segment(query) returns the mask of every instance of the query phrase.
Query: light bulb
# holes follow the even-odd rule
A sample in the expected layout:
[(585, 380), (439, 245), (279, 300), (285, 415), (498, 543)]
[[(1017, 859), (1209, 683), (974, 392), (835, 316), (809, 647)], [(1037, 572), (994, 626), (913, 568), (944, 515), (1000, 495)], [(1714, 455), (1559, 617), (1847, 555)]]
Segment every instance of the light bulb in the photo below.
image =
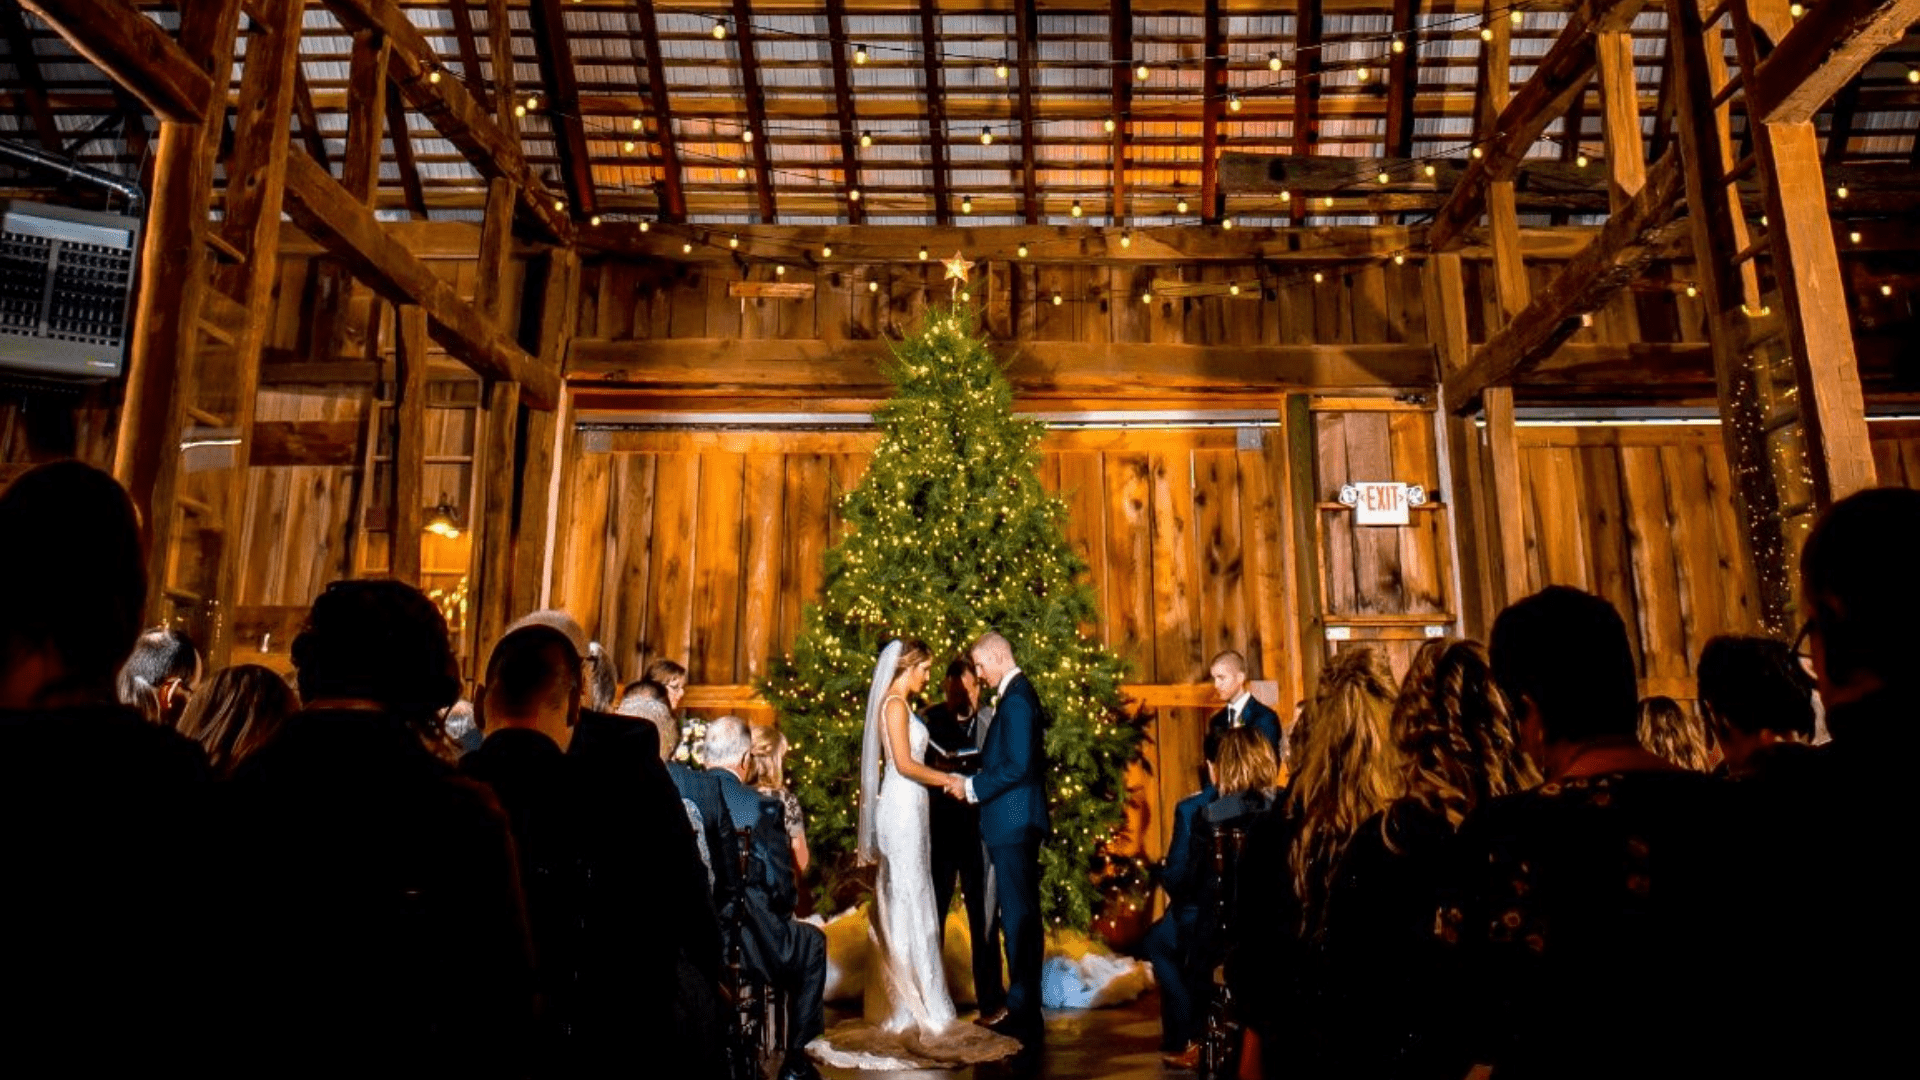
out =
[(963, 214), (971, 214), (973, 206), (970, 196), (962, 196), (961, 209)]
[(1685, 292), (1689, 298), (1697, 297), (1698, 293), (1697, 286), (1690, 282), (1686, 285)]
[(1390, 175), (1387, 171), (1383, 170), (1377, 174), (1377, 183), (1384, 185), (1390, 182)]
[(1361, 65), (1356, 70), (1356, 77), (1359, 82), (1367, 82), (1371, 76), (1371, 72), (1369, 67), (1365, 65)]
[(983, 127), (980, 138), (982, 145), (991, 147), (994, 137), (989, 127)]
[(833, 247), (829, 244), (823, 246), (821, 250), (821, 258), (831, 258), (833, 255)]
[(1112, 133), (1116, 131), (1117, 127), (1117, 123), (1114, 118), (1110, 117), (1104, 121), (1104, 128), (1107, 133)]
[(1060, 293), (1056, 292), (1052, 294), (1051, 303), (1055, 306), (1059, 306), (1063, 304), (1063, 299)]
[(1801, 4), (1796, 2), (1789, 5), (1789, 13), (1792, 18), (1797, 19), (1803, 16), (1805, 12), (1805, 7)]
[(1222, 218), (1221, 229), (1229, 231), (1234, 227), (1234, 219), (1230, 216)]
[(1278, 51), (1270, 51), (1268, 59), (1268, 66), (1270, 71), (1277, 72), (1281, 70), (1282, 64)]
[(1890, 297), (1893, 292), (1892, 286), (1887, 284), (1882, 284), (1880, 287), (1881, 296), (1886, 297)]
[(1177, 200), (1175, 205), (1177, 213), (1182, 214), (1186, 214), (1189, 209), (1189, 203), (1183, 196)]
[(860, 201), (861, 197), (861, 193), (859, 189), (855, 188), (849, 190), (849, 201), (854, 202)]
[(429, 71), (428, 80), (430, 84), (436, 85), (440, 82), (441, 76), (440, 70), (437, 67)]
[(1241, 286), (1237, 283), (1229, 283), (1229, 295), (1236, 296), (1240, 295), (1241, 291)]
[(536, 93), (528, 97), (526, 101), (526, 109), (530, 111), (538, 111), (540, 104), (540, 98)]
[(1406, 260), (1406, 256), (1404, 252), (1396, 252), (1392, 258), (1396, 266), (1403, 266)]
[(1484, 155), (1484, 151), (1482, 147), (1476, 145), (1470, 149), (1470, 156), (1475, 159), (1481, 159)]
[(563, 212), (566, 207), (565, 201), (561, 199), (556, 198), (553, 203), (553, 207), (556, 212)]
[(1148, 79), (1150, 74), (1149, 68), (1144, 64), (1137, 65), (1134, 73), (1137, 81), (1144, 81)]
[(748, 172), (744, 166), (741, 166), (736, 169), (736, 179), (744, 180), (747, 178)]
[(1391, 51), (1396, 54), (1404, 53), (1406, 46), (1405, 40), (1396, 36), (1391, 43)]
[(1907, 81), (1911, 84), (1920, 84), (1920, 69), (1912, 69), (1910, 68), (1907, 73)]
[(637, 145), (634, 141), (628, 140), (623, 143), (623, 150), (627, 153), (634, 153), (637, 149)]
[(650, 222), (645, 220), (641, 220), (638, 225), (639, 232), (643, 234), (650, 232)]
[(740, 246), (740, 242), (738, 236), (729, 236), (729, 244), (730, 248), (736, 249)]
[(922, 261), (926, 261), (929, 256), (928, 250), (924, 245), (918, 249), (918, 258)]
[(783, 263), (775, 266), (775, 272), (776, 276), (783, 276), (787, 273), (787, 268)]
[(1577, 167), (1584, 168), (1590, 164), (1590, 160), (1587, 155), (1583, 153), (1578, 153), (1575, 160)]
[(631, 130), (638, 132), (643, 130), (644, 124), (642, 118), (636, 117), (631, 120)]
[(724, 40), (727, 35), (727, 28), (725, 22), (721, 20), (716, 20), (711, 31), (712, 37), (716, 40)]
[(1429, 162), (1424, 167), (1424, 173), (1426, 177), (1431, 178), (1435, 177), (1437, 170), (1435, 165)]
[(998, 78), (1004, 80), (1009, 77), (1009, 69), (1006, 62), (1003, 60), (995, 66), (995, 73)]
[(1025, 258), (1029, 255), (1029, 250), (1027, 245), (1023, 243), (1017, 246), (1017, 257), (1021, 258)]
[(1315, 271), (1313, 275), (1313, 279), (1316, 284), (1324, 283), (1325, 278), (1323, 273), (1319, 271)]
[(1849, 190), (1845, 185), (1841, 185), (1836, 190), (1836, 195), (1838, 198), (1843, 200), (1848, 198)]
[(1849, 239), (1852, 244), (1859, 244), (1862, 240), (1862, 233), (1856, 230), (1849, 233)]
[(877, 281), (868, 281), (868, 288), (869, 292), (877, 292), (878, 286)]
[(1130, 231), (1123, 231), (1122, 235), (1120, 239), (1120, 244), (1123, 249), (1130, 248), (1131, 244)]
[(1523, 12), (1517, 7), (1511, 11), (1509, 16), (1511, 23), (1515, 26), (1520, 26), (1523, 21)]
[(601, 224), (602, 220), (600, 216), (596, 214), (591, 216), (589, 219), (589, 225), (597, 227)]
[(872, 145), (872, 137), (870, 131), (862, 131), (860, 138), (860, 146), (863, 148), (870, 148)]
[(1480, 31), (1480, 36), (1483, 41), (1490, 42), (1493, 38), (1493, 30), (1489, 27), (1484, 26)]
[(693, 246), (691, 242), (683, 242), (682, 248), (683, 254), (691, 254), (693, 250)]
[(527, 110), (525, 104), (515, 105), (514, 114), (517, 117), (524, 118), (527, 114)]
[(1279, 195), (1280, 202), (1284, 204), (1289, 203), (1291, 198), (1290, 191), (1283, 189)]
[(854, 62), (858, 65), (863, 65), (867, 63), (869, 59), (869, 53), (867, 47), (863, 44), (859, 44), (855, 46), (854, 57)]
[(1071, 216), (1075, 218), (1079, 218), (1084, 214), (1080, 200), (1074, 200), (1071, 207), (1070, 212)]
[(751, 144), (754, 140), (754, 132), (750, 129), (744, 129), (741, 133), (741, 139), (743, 143)]
[(1334, 199), (1332, 195), (1323, 196), (1323, 206), (1330, 209), (1334, 204)]
[(1152, 293), (1149, 291), (1143, 293), (1141, 297), (1141, 302), (1144, 304), (1151, 304), (1153, 299)]

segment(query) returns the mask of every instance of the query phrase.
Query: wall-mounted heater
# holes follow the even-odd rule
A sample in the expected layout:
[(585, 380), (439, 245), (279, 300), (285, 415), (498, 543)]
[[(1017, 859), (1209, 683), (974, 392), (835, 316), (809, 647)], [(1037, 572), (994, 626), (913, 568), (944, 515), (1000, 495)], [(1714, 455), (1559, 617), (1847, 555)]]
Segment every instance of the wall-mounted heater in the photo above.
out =
[(0, 369), (68, 379), (108, 379), (120, 375), (124, 363), (141, 219), (15, 200), (0, 200)]

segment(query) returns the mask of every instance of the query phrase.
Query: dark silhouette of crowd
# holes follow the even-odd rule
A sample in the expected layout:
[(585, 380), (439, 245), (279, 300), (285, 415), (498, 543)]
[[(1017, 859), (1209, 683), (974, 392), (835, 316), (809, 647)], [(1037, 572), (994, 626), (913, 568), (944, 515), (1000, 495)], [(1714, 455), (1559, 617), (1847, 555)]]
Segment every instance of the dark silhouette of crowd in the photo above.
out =
[[(221, 1075), (729, 1076), (728, 1004), (748, 979), (766, 985), (759, 999), (790, 1010), (776, 1054), (785, 1080), (817, 1077), (802, 1048), (819, 1030), (825, 939), (793, 916), (796, 879), (787, 804), (741, 783), (751, 737), (737, 719), (714, 724), (740, 751), (713, 770), (667, 767), (678, 740), (655, 718), (613, 714), (613, 662), (562, 613), (536, 612), (492, 645), (472, 707), (481, 742), (468, 752), (444, 729), (463, 684), (442, 612), (414, 587), (387, 580), (336, 581), (314, 603), (292, 648), (295, 680), (249, 664), (205, 674), (195, 643), (173, 628), (141, 629), (148, 589), (138, 516), (123, 489), (98, 469), (66, 461), (26, 471), (0, 494), (0, 842), (9, 879), (0, 892), (0, 1034), (16, 1071), (94, 1074), (172, 1066)], [(726, 970), (730, 934), (743, 935), (744, 970)], [(659, 672), (683, 688), (685, 669), (667, 663)], [(677, 693), (658, 687), (667, 726)]]
[[(1145, 943), (1160, 985), (1167, 1066), (1241, 1076), (1379, 1078), (1866, 1075), (1900, 1059), (1915, 938), (1898, 847), (1912, 832), (1913, 802), (1901, 781), (1920, 730), (1919, 605), (1920, 491), (1875, 488), (1835, 504), (1816, 527), (1801, 558), (1804, 628), (1794, 643), (1763, 637), (1714, 637), (1698, 657), (1696, 702), (1641, 697), (1628, 627), (1608, 601), (1570, 587), (1549, 587), (1501, 611), (1486, 643), (1446, 639), (1425, 642), (1397, 687), (1375, 648), (1349, 645), (1322, 665), (1317, 690), (1286, 738), (1285, 785), (1269, 762), (1246, 772), (1243, 751), (1267, 743), (1246, 726), (1207, 737), (1211, 785), (1178, 805), (1162, 879), (1169, 905)], [(1832, 741), (1813, 745), (1821, 709)]]
[[(442, 725), (463, 685), (440, 610), (414, 588), (387, 580), (339, 581), (316, 600), (293, 647), (294, 683), (255, 665), (206, 672), (192, 640), (141, 623), (148, 586), (136, 509), (108, 475), (70, 461), (33, 468), (0, 493), (0, 838), (9, 880), (0, 891), (0, 1032), (16, 1069), (82, 1074), (180, 1064), (198, 1073), (725, 1076), (733, 980), (759, 979), (782, 1009), (781, 1075), (812, 1078), (802, 1047), (820, 1032), (824, 939), (795, 915), (805, 840), (780, 773), (780, 740), (729, 717), (708, 725), (705, 769), (677, 759), (686, 669), (669, 661), (621, 691), (610, 660), (561, 612), (534, 613), (492, 644), (472, 707), (480, 743), (462, 756)], [(1546, 589), (1500, 612), (1487, 641), (1428, 641), (1397, 685), (1379, 651), (1354, 645), (1330, 657), (1299, 720), (1277, 740), (1245, 698), (1245, 663), (1216, 665), (1226, 720), (1207, 732), (1208, 786), (1179, 805), (1163, 880), (1171, 904), (1146, 945), (1159, 979), (1169, 1065), (1191, 1067), (1217, 1042), (1245, 1075), (1379, 1078), (1856, 1075), (1898, 1066), (1915, 940), (1899, 846), (1913, 831), (1904, 774), (1920, 730), (1920, 570), (1920, 492), (1877, 488), (1835, 504), (1804, 545), (1799, 638), (1716, 637), (1699, 657), (1697, 703), (1641, 699), (1627, 625), (1607, 601), (1565, 586)], [(1821, 712), (1832, 741), (1812, 745)]]

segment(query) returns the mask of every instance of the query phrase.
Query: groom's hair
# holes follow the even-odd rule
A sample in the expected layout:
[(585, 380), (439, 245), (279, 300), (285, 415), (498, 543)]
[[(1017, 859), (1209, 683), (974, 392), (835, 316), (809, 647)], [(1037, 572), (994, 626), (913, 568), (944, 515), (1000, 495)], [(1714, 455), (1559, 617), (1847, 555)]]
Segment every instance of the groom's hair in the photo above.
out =
[(1013, 659), (1012, 647), (1007, 638), (995, 631), (988, 631), (977, 638), (969, 651), (971, 655), (984, 655), (993, 656), (1009, 661)]
[(706, 728), (704, 751), (705, 762), (709, 766), (731, 766), (739, 764), (751, 750), (751, 735), (744, 720), (733, 716), (724, 716), (709, 723)]

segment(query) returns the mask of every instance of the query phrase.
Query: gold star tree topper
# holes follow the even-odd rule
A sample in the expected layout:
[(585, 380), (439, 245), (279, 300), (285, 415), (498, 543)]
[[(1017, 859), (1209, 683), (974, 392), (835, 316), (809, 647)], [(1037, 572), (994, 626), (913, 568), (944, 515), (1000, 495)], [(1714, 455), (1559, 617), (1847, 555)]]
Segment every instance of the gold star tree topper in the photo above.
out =
[(951, 259), (943, 260), (946, 271), (943, 280), (956, 280), (963, 284), (969, 281), (969, 273), (975, 263), (965, 259), (963, 253), (957, 251)]

